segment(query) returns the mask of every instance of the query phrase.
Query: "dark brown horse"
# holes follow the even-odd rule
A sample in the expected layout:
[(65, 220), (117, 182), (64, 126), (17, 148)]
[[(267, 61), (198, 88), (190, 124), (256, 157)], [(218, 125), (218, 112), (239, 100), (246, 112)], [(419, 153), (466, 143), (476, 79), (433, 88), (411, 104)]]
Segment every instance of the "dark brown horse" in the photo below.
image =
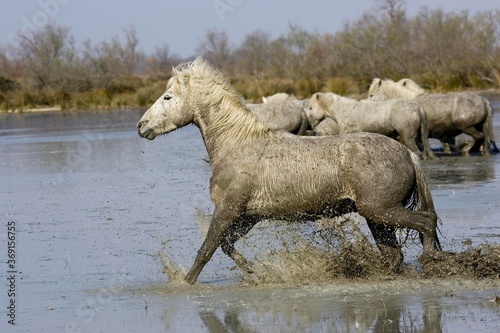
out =
[(240, 95), (236, 93), (222, 74), (212, 68), (202, 58), (175, 68), (164, 93), (143, 116), (137, 125), (139, 135), (149, 140), (191, 123), (199, 127), (210, 158), (211, 169), (210, 194), (215, 207), (208, 233), (185, 280), (193, 285), (218, 246), (245, 271), (252, 272), (252, 266), (234, 247), (234, 243), (262, 219), (312, 220), (322, 216), (332, 217), (355, 211), (366, 219), (378, 247), (393, 269), (397, 269), (404, 259), (395, 232), (397, 228), (411, 228), (421, 233), (424, 254), (431, 254), (440, 248), (436, 232), (437, 219), (432, 198), (417, 156), (400, 143), (383, 135), (368, 133), (315, 137), (301, 137), (279, 130), (272, 129), (249, 111)]

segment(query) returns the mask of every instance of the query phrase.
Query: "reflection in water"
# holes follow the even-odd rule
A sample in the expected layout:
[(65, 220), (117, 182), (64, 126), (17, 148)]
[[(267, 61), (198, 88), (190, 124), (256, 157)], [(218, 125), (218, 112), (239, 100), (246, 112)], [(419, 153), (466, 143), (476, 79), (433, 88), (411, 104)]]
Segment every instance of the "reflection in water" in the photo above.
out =
[[(496, 332), (499, 322), (498, 316), (500, 309), (492, 300), (498, 290), (493, 282), (490, 289), (471, 293), (463, 290), (465, 285), (475, 284), (471, 281), (439, 281), (413, 280), (374, 281), (368, 282), (345, 280), (329, 284), (302, 286), (280, 285), (259, 287), (229, 288), (206, 288), (209, 286), (191, 286), (195, 289), (182, 295), (175, 293), (172, 297), (182, 299), (174, 312), (170, 306), (159, 305), (159, 310), (163, 311), (162, 320), (167, 331), (175, 331), (181, 320), (190, 319), (181, 323), (185, 331), (218, 333), (223, 332), (413, 332), (430, 333), (453, 332), (459, 333), (476, 331), (477, 325), (491, 323), (479, 331), (488, 332)], [(193, 314), (197, 314), (197, 318), (192, 318)]]
[[(444, 323), (442, 316), (443, 311), (441, 303), (435, 299), (435, 295), (425, 295), (421, 298), (417, 296), (405, 295), (395, 295), (380, 297), (375, 297), (369, 293), (365, 296), (359, 295), (346, 295), (328, 296), (312, 294), (299, 298), (294, 302), (293, 296), (280, 303), (279, 299), (284, 292), (271, 291), (266, 298), (259, 291), (257, 295), (242, 295), (242, 299), (236, 300), (232, 299), (220, 300), (225, 304), (211, 304), (207, 309), (207, 303), (198, 308), (198, 314), (205, 328), (211, 333), (230, 332), (309, 332), (423, 332), (441, 333), (443, 327), (447, 327), (449, 321), (457, 319), (449, 315)], [(198, 298), (197, 303), (206, 303)]]
[(495, 164), (498, 163), (498, 155), (493, 155), (491, 156), (475, 156), (468, 158), (457, 156), (443, 156), (435, 160), (429, 161), (425, 161), (423, 164), (425, 170), (431, 186), (434, 186), (446, 184), (457, 184), (467, 182), (481, 182), (495, 179)]

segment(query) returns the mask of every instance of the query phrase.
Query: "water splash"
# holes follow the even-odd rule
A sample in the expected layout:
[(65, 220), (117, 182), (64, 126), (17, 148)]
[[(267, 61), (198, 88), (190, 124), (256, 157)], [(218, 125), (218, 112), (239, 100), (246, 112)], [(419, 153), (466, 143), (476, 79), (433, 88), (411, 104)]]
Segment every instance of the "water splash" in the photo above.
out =
[(167, 274), (169, 284), (176, 284), (187, 285), (184, 279), (187, 273), (187, 269), (181, 265), (175, 262), (168, 253), (162, 251), (158, 251), (158, 255), (161, 263), (163, 267), (163, 273)]

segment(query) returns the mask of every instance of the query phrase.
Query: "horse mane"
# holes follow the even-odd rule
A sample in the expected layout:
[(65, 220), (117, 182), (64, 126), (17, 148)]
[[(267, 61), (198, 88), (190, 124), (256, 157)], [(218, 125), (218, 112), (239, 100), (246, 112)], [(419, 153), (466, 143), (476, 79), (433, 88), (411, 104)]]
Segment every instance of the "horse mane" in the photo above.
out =
[(369, 97), (377, 92), (379, 92), (389, 98), (399, 98), (412, 99), (421, 94), (415, 92), (412, 90), (408, 89), (392, 80), (388, 79), (381, 79), (377, 78), (373, 80), (369, 90)]
[[(173, 75), (172, 79), (180, 83), (185, 83), (178, 85), (185, 88), (196, 89), (195, 96), (203, 96), (203, 105), (207, 104), (209, 109), (213, 109), (210, 114), (211, 125), (207, 130), (208, 132), (204, 140), (213, 141), (217, 138), (220, 147), (235, 146), (252, 137), (264, 137), (275, 131), (266, 124), (258, 119), (248, 108), (243, 98), (232, 86), (227, 78), (219, 71), (213, 68), (207, 61), (200, 57), (194, 60), (194, 61), (182, 64), (173, 69)], [(200, 110), (200, 112), (211, 112), (208, 110)]]
[(327, 96), (330, 96), (330, 100), (341, 103), (357, 103), (361, 102), (359, 100), (344, 96), (330, 92), (326, 93)]
[(403, 78), (397, 82), (397, 84), (403, 86), (404, 88), (409, 90), (415, 93), (420, 95), (422, 94), (426, 94), (426, 92), (424, 88), (423, 88), (414, 81), (408, 78)]
[(341, 105), (346, 104), (355, 104), (360, 102), (358, 100), (343, 96), (330, 92), (325, 93), (321, 93), (321, 95), (317, 94), (317, 98), (312, 98), (311, 101), (312, 105), (317, 105), (326, 111), (336, 107), (335, 104), (340, 103)]

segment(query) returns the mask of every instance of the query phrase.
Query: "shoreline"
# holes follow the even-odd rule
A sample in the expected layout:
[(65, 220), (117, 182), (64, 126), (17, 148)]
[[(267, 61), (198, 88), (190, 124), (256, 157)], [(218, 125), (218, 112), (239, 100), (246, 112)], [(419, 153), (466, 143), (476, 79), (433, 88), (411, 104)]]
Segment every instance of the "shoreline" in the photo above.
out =
[(130, 110), (147, 109), (147, 106), (128, 107), (130, 106), (124, 107), (107, 107), (85, 108), (78, 109), (74, 108), (65, 109), (60, 106), (54, 106), (52, 107), (43, 107), (23, 109), (7, 110), (0, 110), (0, 115), (7, 114), (27, 114), (38, 113), (61, 112), (94, 111), (103, 111), (126, 110)]
[[(25, 108), (10, 109), (6, 110), (4, 109), (0, 109), (0, 114), (11, 114), (34, 113), (54, 112), (67, 111), (97, 110), (117, 110), (146, 109), (150, 106), (127, 106), (121, 107), (99, 106), (92, 108), (64, 108), (60, 105), (56, 105), (52, 106), (44, 106)], [(443, 93), (456, 93), (469, 92), (476, 93), (486, 98), (491, 102), (500, 102), (500, 89), (491, 88), (493, 89), (481, 90), (465, 90), (445, 92)], [(365, 97), (359, 95), (355, 96), (347, 96), (356, 99), (362, 99)], [(433, 93), (442, 93), (440, 92), (430, 92)]]

